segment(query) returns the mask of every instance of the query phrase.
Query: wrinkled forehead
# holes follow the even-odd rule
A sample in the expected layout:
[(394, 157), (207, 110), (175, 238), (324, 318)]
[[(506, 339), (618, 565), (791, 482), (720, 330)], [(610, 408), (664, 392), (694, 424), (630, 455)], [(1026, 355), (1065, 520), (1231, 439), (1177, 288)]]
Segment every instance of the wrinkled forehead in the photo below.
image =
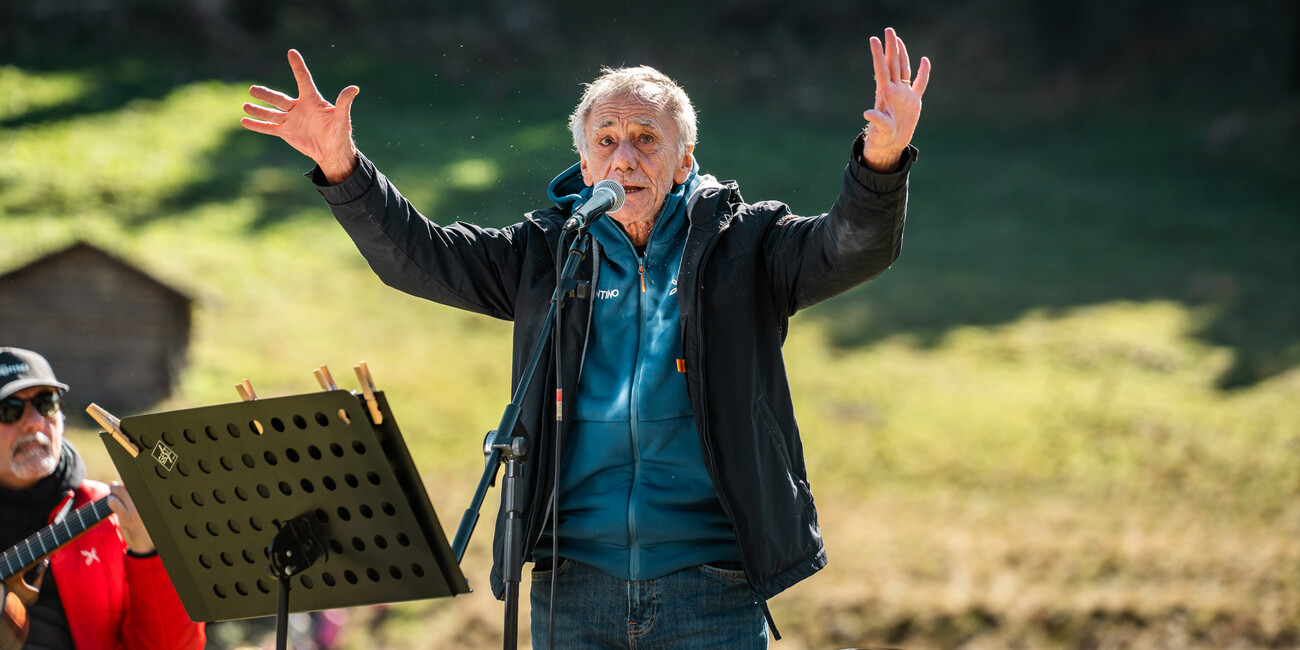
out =
[(663, 132), (670, 132), (674, 124), (665, 106), (661, 103), (649, 100), (637, 95), (624, 94), (608, 98), (593, 105), (587, 120), (588, 129), (591, 133), (612, 127), (629, 126), (637, 126)]

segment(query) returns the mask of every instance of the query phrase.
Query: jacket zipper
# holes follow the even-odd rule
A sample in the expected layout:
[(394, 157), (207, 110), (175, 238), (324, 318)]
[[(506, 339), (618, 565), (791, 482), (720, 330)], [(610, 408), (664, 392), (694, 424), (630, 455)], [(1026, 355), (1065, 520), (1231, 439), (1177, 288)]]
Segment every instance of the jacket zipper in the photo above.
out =
[(628, 505), (629, 561), (629, 573), (632, 580), (639, 580), (640, 556), (639, 537), (636, 514), (637, 495), (639, 491), (642, 469), (639, 436), (639, 402), (641, 373), (645, 339), (644, 332), (644, 322), (647, 309), (644, 274), (644, 256), (638, 256), (638, 274), (640, 279), (641, 291), (638, 296), (638, 328), (637, 349), (629, 408), (629, 420), (633, 458), (633, 480)]

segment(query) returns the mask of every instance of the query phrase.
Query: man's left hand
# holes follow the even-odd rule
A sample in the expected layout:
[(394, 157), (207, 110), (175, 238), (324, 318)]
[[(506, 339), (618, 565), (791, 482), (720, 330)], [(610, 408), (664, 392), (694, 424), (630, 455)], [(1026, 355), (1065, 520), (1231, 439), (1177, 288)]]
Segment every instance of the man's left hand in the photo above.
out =
[(873, 108), (864, 112), (863, 116), (869, 123), (863, 155), (865, 165), (876, 171), (889, 172), (894, 170), (915, 132), (922, 106), (921, 98), (927, 86), (930, 72), (930, 60), (923, 56), (914, 80), (906, 47), (893, 28), (886, 28), (884, 41), (874, 36), (870, 40), (876, 83), (875, 104)]
[(154, 544), (140, 517), (138, 512), (130, 496), (123, 485), (115, 482), (110, 485), (111, 493), (108, 500), (110, 509), (118, 515), (120, 529), (124, 540), (128, 546), (129, 550), (138, 555), (145, 555), (155, 552)]

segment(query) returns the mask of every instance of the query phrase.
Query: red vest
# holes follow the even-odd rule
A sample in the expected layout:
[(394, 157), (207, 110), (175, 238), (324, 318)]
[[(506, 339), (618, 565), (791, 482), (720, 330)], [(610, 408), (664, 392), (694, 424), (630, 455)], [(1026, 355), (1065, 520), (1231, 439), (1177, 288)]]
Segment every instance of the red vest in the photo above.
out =
[[(205, 644), (205, 624), (191, 622), (158, 556), (143, 558), (129, 557), (118, 527), (117, 516), (112, 514), (105, 522), (93, 527), (50, 556), (50, 568), (56, 580), (73, 639), (78, 650), (201, 650)], [(86, 480), (77, 491), (73, 507), (77, 508), (110, 493), (107, 484)]]

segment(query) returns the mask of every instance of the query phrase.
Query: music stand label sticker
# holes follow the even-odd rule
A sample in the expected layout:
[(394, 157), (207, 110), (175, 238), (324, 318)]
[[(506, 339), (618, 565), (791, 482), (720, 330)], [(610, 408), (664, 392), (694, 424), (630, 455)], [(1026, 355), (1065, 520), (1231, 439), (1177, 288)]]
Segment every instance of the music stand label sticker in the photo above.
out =
[(168, 471), (171, 471), (178, 457), (178, 455), (172, 449), (168, 447), (160, 440), (153, 450), (152, 455), (154, 459)]

